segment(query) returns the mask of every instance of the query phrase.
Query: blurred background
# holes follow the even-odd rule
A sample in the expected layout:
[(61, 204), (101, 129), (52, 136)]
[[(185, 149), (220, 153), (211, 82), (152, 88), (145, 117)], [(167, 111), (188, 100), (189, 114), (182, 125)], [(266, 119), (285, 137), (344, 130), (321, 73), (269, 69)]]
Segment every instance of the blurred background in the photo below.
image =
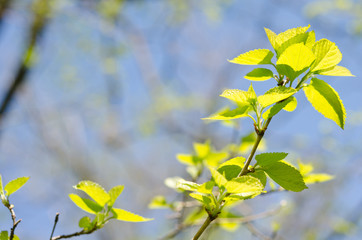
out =
[[(79, 237), (77, 239), (159, 239), (174, 227), (169, 210), (150, 210), (147, 206), (153, 196), (161, 194), (172, 200), (178, 195), (164, 185), (165, 177), (186, 176), (185, 167), (176, 160), (176, 153), (192, 153), (192, 142), (203, 142), (209, 138), (215, 149), (219, 149), (249, 133), (252, 128), (251, 119), (241, 120), (237, 131), (218, 122), (206, 123), (200, 119), (230, 103), (217, 96), (226, 88), (247, 89), (251, 83), (242, 77), (253, 68), (226, 62), (242, 53), (257, 48), (271, 48), (264, 31), (264, 26), (278, 33), (294, 27), (311, 25), (318, 39), (326, 38), (336, 43), (343, 55), (342, 66), (347, 66), (356, 77), (322, 77), (338, 91), (347, 111), (347, 119), (344, 131), (314, 110), (302, 93), (298, 93), (298, 107), (294, 113), (280, 113), (272, 122), (265, 137), (267, 150), (290, 152), (289, 160), (296, 163), (297, 159), (313, 164), (317, 172), (325, 172), (335, 176), (334, 180), (312, 186), (301, 193), (278, 193), (245, 202), (241, 208), (246, 216), (277, 208), (282, 200), (288, 201), (286, 207), (271, 216), (254, 222), (254, 227), (267, 236), (276, 230), (279, 239), (362, 239), (362, 164), (361, 160), (362, 110), (361, 82), (362, 44), (362, 0), (342, 0), (311, 1), (263, 0), (257, 1), (237, 0), (51, 0), (1, 0), (0, 8), (0, 172), (5, 182), (21, 176), (31, 176), (30, 181), (10, 199), (21, 222), (16, 232), (21, 239), (34, 240), (49, 238), (56, 211), (61, 213), (55, 235), (78, 232), (78, 219), (84, 215), (70, 200), (66, 194), (74, 192), (72, 186), (85, 179), (96, 181), (108, 189), (116, 185), (125, 184), (125, 189), (116, 206), (156, 220), (144, 223), (111, 222), (95, 234)], [(256, 239), (247, 228), (242, 226), (233, 232), (216, 229), (208, 239)], [(0, 229), (10, 229), (11, 220), (7, 208), (1, 207), (0, 212)], [(273, 80), (252, 83), (258, 95), (275, 85)], [(189, 239), (195, 228), (179, 235), (177, 239)]]

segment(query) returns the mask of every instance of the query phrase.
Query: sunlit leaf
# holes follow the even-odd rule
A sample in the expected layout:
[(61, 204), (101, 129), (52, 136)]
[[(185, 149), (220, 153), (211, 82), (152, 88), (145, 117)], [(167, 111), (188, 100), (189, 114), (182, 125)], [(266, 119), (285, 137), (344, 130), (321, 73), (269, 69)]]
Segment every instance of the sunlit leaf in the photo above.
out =
[[(292, 96), (293, 97), (290, 97), (284, 101), (283, 102), (279, 102), (274, 105), (266, 111), (264, 112), (262, 116), (265, 120), (270, 118), (274, 116), (278, 113), (283, 109), (287, 108), (288, 110), (295, 106), (295, 107), (297, 106), (293, 104), (297, 102), (293, 100), (296, 99)], [(291, 102), (293, 105), (288, 106)]]
[(334, 176), (327, 174), (317, 173), (315, 174), (309, 174), (303, 177), (306, 184), (312, 184), (322, 182), (328, 181), (333, 179), (334, 177)]
[(214, 188), (215, 184), (213, 181), (209, 181), (207, 182), (202, 184), (198, 187), (197, 192), (207, 194), (212, 194), (213, 186)]
[(298, 43), (290, 46), (283, 52), (277, 61), (277, 69), (280, 74), (288, 76), (290, 80), (293, 80), (307, 69), (315, 61), (315, 57), (311, 49), (302, 44), (303, 43)]
[(176, 157), (178, 160), (180, 162), (187, 165), (192, 165), (192, 166), (196, 165), (201, 162), (202, 159), (198, 158), (198, 157), (188, 154), (177, 154)]
[(87, 216), (85, 216), (80, 219), (78, 224), (80, 228), (87, 229), (89, 229), (93, 227), (93, 225), (91, 219)]
[(243, 77), (246, 79), (254, 81), (263, 81), (267, 80), (271, 78), (273, 78), (273, 72), (271, 70), (264, 68), (257, 68), (248, 73)]
[(240, 55), (232, 60), (229, 60), (229, 62), (245, 65), (254, 65), (267, 64), (271, 64), (271, 60), (274, 55), (270, 50), (266, 49), (255, 49), (257, 50), (253, 50)]
[(231, 180), (227, 182), (225, 186), (226, 186), (227, 192), (230, 193), (238, 194), (243, 197), (247, 197), (261, 193), (264, 187), (260, 180), (254, 177), (247, 175), (239, 177), (238, 177)]
[(145, 218), (143, 217), (122, 209), (112, 208), (112, 212), (114, 215), (115, 219), (122, 221), (133, 222), (143, 222), (152, 220), (154, 219), (149, 218)]
[(275, 38), (276, 46), (277, 46), (276, 49), (278, 49), (284, 43), (288, 41), (298, 35), (305, 33), (310, 27), (310, 25), (309, 25), (305, 27), (300, 27), (289, 29), (283, 32), (278, 34)]
[(298, 164), (299, 170), (302, 175), (303, 176), (307, 174), (308, 174), (313, 171), (314, 168), (312, 164), (311, 163), (307, 164), (302, 163), (299, 159), (298, 161)]
[(211, 148), (210, 145), (210, 141), (206, 141), (205, 143), (199, 143), (195, 142), (193, 145), (195, 152), (198, 157), (203, 158), (207, 156), (210, 152)]
[(276, 34), (271, 30), (267, 28), (264, 28), (264, 29), (269, 40), (273, 48), (276, 49), (277, 47), (276, 40), (277, 34)]
[(290, 101), (288, 101), (286, 106), (282, 109), (289, 112), (295, 111), (294, 110), (296, 109), (297, 105), (297, 100), (296, 98), (292, 96), (293, 97), (290, 97), (288, 98), (292, 100)]
[(344, 106), (337, 92), (329, 85), (323, 81), (316, 78), (313, 78), (308, 86), (304, 87), (303, 89), (307, 98), (316, 110), (326, 117), (332, 120), (338, 124), (343, 130), (344, 128), (346, 114)]
[(264, 171), (259, 169), (256, 169), (254, 172), (248, 173), (248, 175), (256, 178), (260, 180), (260, 181), (265, 188), (267, 180), (267, 179), (266, 175)]
[(352, 74), (351, 73), (347, 68), (340, 66), (337, 65), (331, 68), (319, 71), (315, 74), (323, 75), (332, 76), (354, 76), (352, 77), (356, 76)]
[(297, 92), (294, 88), (289, 88), (282, 86), (277, 86), (279, 87), (275, 87), (266, 92), (265, 94), (258, 97), (258, 101), (261, 105), (264, 108), (280, 101), (286, 99), (291, 96)]
[(228, 180), (230, 180), (238, 176), (238, 175), (241, 171), (243, 166), (244, 166), (245, 158), (241, 157), (235, 157), (225, 162), (219, 166), (218, 171), (221, 174)]
[(122, 192), (124, 188), (124, 186), (122, 185), (118, 185), (120, 186), (116, 186), (110, 189), (110, 191), (108, 193), (110, 197), (110, 199), (108, 203), (109, 206), (113, 206), (115, 202), (119, 196)]
[(298, 170), (289, 164), (285, 162), (281, 161), (280, 161), (267, 165), (263, 166), (262, 168), (268, 175), (273, 180), (282, 187), (287, 190), (298, 192), (308, 188), (307, 187), (304, 182), (302, 176)]
[(272, 153), (265, 153), (259, 154), (255, 156), (255, 160), (257, 161), (258, 165), (263, 166), (265, 166), (273, 164), (276, 162), (280, 161), (284, 159), (285, 159), (288, 154), (289, 153), (279, 152), (274, 152)]
[(198, 189), (200, 185), (196, 183), (190, 181), (186, 181), (186, 180), (181, 179), (177, 181), (176, 186), (179, 189), (186, 191), (197, 191), (197, 189)]
[(98, 212), (102, 211), (103, 207), (101, 206), (97, 203), (89, 199), (82, 198), (79, 196), (75, 194), (69, 194), (70, 199), (80, 208), (85, 211), (92, 214), (96, 214)]
[(0, 240), (8, 240), (9, 239), (8, 232), (9, 231), (1, 231), (0, 234)]
[(86, 193), (100, 205), (103, 207), (110, 199), (110, 198), (109, 194), (105, 191), (103, 187), (96, 183), (91, 181), (81, 181), (75, 186), (74, 187), (74, 188), (85, 192)]
[(332, 42), (327, 39), (322, 39), (318, 41), (317, 41), (313, 48), (313, 52), (316, 57), (315, 61), (311, 67), (311, 71), (314, 72), (326, 69), (328, 69), (337, 65), (342, 59), (342, 55), (340, 51), (336, 45)]
[(281, 56), (286, 49), (290, 46), (294, 44), (301, 43), (305, 45), (307, 47), (311, 49), (312, 49), (313, 46), (315, 42), (315, 35), (314, 31), (310, 31), (312, 32), (308, 32), (300, 33), (294, 36), (283, 43), (277, 48), (276, 53), (277, 51), (277, 56)]
[(5, 185), (4, 190), (6, 191), (6, 195), (9, 196), (14, 193), (18, 190), (28, 181), (30, 177), (22, 177), (15, 179), (9, 182)]
[(226, 178), (216, 170), (210, 167), (209, 169), (211, 173), (213, 179), (217, 186), (220, 188), (224, 187), (227, 182)]
[(240, 107), (242, 107), (251, 105), (250, 100), (254, 98), (255, 91), (254, 93), (251, 88), (247, 91), (243, 91), (238, 89), (227, 89), (223, 91), (223, 92), (220, 96), (228, 99), (234, 102)]
[(169, 208), (170, 205), (167, 202), (165, 197), (161, 195), (158, 195), (153, 198), (148, 206), (148, 207), (152, 209), (163, 208)]
[(242, 106), (244, 107), (239, 107), (235, 109), (231, 110), (228, 109), (230, 108), (226, 108), (226, 109), (211, 115), (211, 116), (202, 119), (205, 120), (228, 120), (240, 118), (244, 117), (248, 117), (248, 113), (249, 113), (251, 109), (250, 106)]

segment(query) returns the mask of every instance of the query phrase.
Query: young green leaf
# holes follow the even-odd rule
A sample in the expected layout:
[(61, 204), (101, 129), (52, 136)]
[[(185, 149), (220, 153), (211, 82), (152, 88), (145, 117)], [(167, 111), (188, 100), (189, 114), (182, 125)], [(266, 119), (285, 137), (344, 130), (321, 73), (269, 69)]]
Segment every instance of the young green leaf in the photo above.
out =
[(243, 77), (246, 79), (254, 81), (264, 81), (269, 79), (273, 77), (273, 72), (271, 70), (264, 68), (257, 68), (248, 73)]
[(69, 194), (69, 198), (80, 208), (85, 211), (89, 213), (94, 214), (103, 210), (103, 207), (101, 206), (97, 203), (89, 199), (82, 198), (79, 196), (75, 194)]
[(260, 169), (256, 169), (255, 171), (247, 174), (248, 175), (256, 178), (259, 179), (263, 186), (265, 187), (267, 180), (267, 179), (266, 175), (264, 171)]
[(293, 97), (290, 97), (288, 98), (292, 100), (290, 101), (288, 101), (287, 105), (282, 109), (289, 112), (295, 111), (294, 110), (296, 109), (297, 105), (297, 100), (296, 98), (292, 96)]
[(275, 87), (266, 92), (265, 94), (258, 97), (258, 101), (261, 105), (264, 108), (280, 101), (286, 99), (291, 96), (297, 92), (294, 88), (289, 88), (282, 86), (277, 86), (279, 87)]
[(235, 157), (225, 162), (219, 166), (218, 171), (218, 172), (224, 176), (228, 181), (238, 176), (238, 175), (241, 171), (243, 166), (244, 166), (245, 158), (241, 157)]
[(303, 163), (299, 160), (298, 159), (298, 164), (299, 170), (302, 176), (304, 176), (308, 174), (313, 171), (314, 168), (312, 164), (308, 163), (310, 164), (305, 164)]
[(316, 61), (312, 64), (311, 69), (312, 72), (316, 72), (322, 70), (328, 69), (337, 65), (342, 59), (342, 55), (340, 51), (336, 45), (332, 42), (327, 39), (322, 39), (318, 41), (317, 41), (314, 46), (313, 48), (313, 52), (316, 57)]
[(114, 204), (116, 200), (122, 192), (124, 188), (124, 186), (122, 185), (118, 185), (120, 186), (116, 186), (110, 189), (110, 191), (108, 193), (110, 197), (110, 199), (108, 203), (108, 206), (112, 207)]
[(190, 193), (189, 196), (197, 200), (203, 204), (206, 209), (211, 209), (216, 205), (213, 202), (211, 197), (204, 194), (196, 193)]
[(8, 240), (9, 239), (8, 232), (9, 231), (1, 231), (0, 234), (0, 240)]
[(9, 196), (14, 193), (18, 190), (28, 181), (30, 177), (22, 177), (15, 179), (9, 182), (5, 185), (4, 190), (6, 191), (6, 195)]
[(321, 174), (309, 174), (305, 176), (303, 176), (304, 182), (307, 184), (312, 184), (322, 182), (328, 181), (333, 179), (335, 177), (333, 176), (328, 174), (324, 174), (320, 173)]
[(100, 205), (103, 207), (110, 199), (110, 198), (109, 194), (105, 191), (103, 187), (96, 183), (91, 181), (81, 181), (75, 186), (73, 186), (74, 188), (85, 192), (86, 193)]
[(196, 155), (200, 158), (205, 158), (211, 151), (210, 141), (206, 141), (205, 143), (199, 143), (195, 142), (193, 145)]
[(315, 35), (314, 31), (310, 31), (312, 32), (308, 32), (300, 33), (289, 39), (283, 43), (277, 48), (276, 52), (278, 57), (290, 46), (294, 44), (301, 43), (305, 45), (307, 47), (311, 49), (312, 49), (313, 46), (315, 42)]
[(86, 230), (91, 229), (93, 226), (91, 219), (87, 216), (85, 216), (80, 219), (78, 224), (80, 228), (82, 228)]
[(229, 60), (229, 62), (245, 65), (254, 65), (267, 64), (271, 64), (271, 60), (274, 55), (270, 50), (266, 49), (257, 49), (242, 54), (232, 60)]
[(277, 61), (277, 69), (280, 74), (288, 76), (291, 81), (293, 80), (307, 69), (315, 61), (315, 57), (311, 49), (307, 47), (302, 43), (298, 43), (290, 46), (283, 52)]
[(197, 192), (207, 194), (212, 194), (213, 186), (214, 188), (215, 184), (213, 181), (209, 181), (207, 182), (202, 184), (198, 187)]
[(213, 179), (216, 184), (219, 188), (225, 187), (225, 185), (227, 182), (226, 178), (222, 175), (216, 170), (210, 167), (209, 169), (211, 173)]
[(328, 69), (322, 70), (315, 73), (321, 75), (334, 76), (354, 76), (352, 77), (356, 76), (352, 74), (351, 73), (347, 68), (340, 66), (337, 65), (333, 67)]
[(306, 32), (310, 27), (310, 25), (309, 25), (305, 27), (300, 27), (289, 29), (283, 32), (278, 34), (275, 39), (276, 44), (277, 48), (275, 49), (277, 49), (285, 43), (291, 39), (295, 38), (297, 36)]
[(153, 198), (148, 206), (148, 207), (152, 209), (161, 208), (169, 208), (170, 206), (167, 202), (165, 197), (161, 195), (158, 195)]
[(279, 152), (274, 152), (272, 153), (265, 153), (259, 154), (255, 156), (255, 160), (257, 161), (258, 165), (263, 166), (271, 165), (275, 163), (276, 162), (283, 160), (288, 154), (289, 153)]
[(154, 219), (149, 218), (145, 218), (143, 217), (122, 209), (112, 208), (112, 210), (111, 210), (115, 218), (116, 219), (121, 221), (134, 222), (143, 222), (152, 220)]
[(197, 189), (198, 189), (200, 185), (196, 183), (188, 181), (181, 179), (179, 179), (176, 184), (176, 188), (179, 189), (186, 191), (197, 191)]
[(288, 163), (282, 161), (278, 161), (268, 165), (262, 167), (262, 168), (268, 175), (271, 179), (272, 179), (282, 187), (287, 190), (298, 192), (308, 188), (307, 187), (304, 182), (302, 176), (298, 170), (289, 164), (286, 164)]
[(250, 106), (246, 105), (246, 106), (239, 107), (235, 109), (231, 110), (228, 109), (230, 108), (226, 108), (226, 109), (212, 115), (202, 119), (205, 120), (228, 120), (240, 118), (244, 117), (248, 117), (248, 113), (249, 113), (251, 109)]
[(253, 94), (256, 92), (253, 93), (252, 89), (248, 88), (250, 89), (248, 91), (244, 91), (237, 89), (228, 89), (224, 90), (222, 94), (220, 96), (228, 99), (236, 103), (239, 107), (250, 106), (250, 100), (254, 98)]
[(205, 217), (207, 213), (203, 209), (195, 208), (186, 216), (184, 222), (182, 222), (186, 225), (190, 225), (194, 224), (198, 221), (205, 218)]
[(245, 176), (238, 177), (231, 180), (226, 183), (226, 188), (228, 193), (237, 194), (238, 194), (243, 197), (248, 197), (256, 194), (260, 194), (264, 188), (264, 186), (259, 179), (249, 175), (245, 175)]
[(323, 81), (316, 78), (313, 78), (308, 86), (304, 87), (303, 89), (306, 96), (309, 101), (315, 109), (327, 118), (331, 119), (339, 125), (343, 130), (344, 128), (346, 114), (344, 106), (342, 102), (339, 97), (338, 93), (329, 85)]
[(276, 34), (271, 30), (267, 28), (264, 28), (264, 29), (269, 40), (271, 44), (274, 49), (277, 49), (277, 45), (276, 40), (277, 34)]
[(188, 154), (177, 154), (176, 157), (180, 163), (182, 163), (188, 165), (194, 166), (198, 164), (199, 163), (201, 163), (202, 159), (199, 158), (195, 156)]
[(291, 97), (282, 102), (278, 102), (266, 111), (264, 112), (262, 116), (265, 120), (270, 118), (276, 115), (280, 111), (285, 108), (290, 109), (292, 109), (286, 105), (291, 103), (293, 104), (295, 98), (293, 96)]
[(228, 153), (226, 152), (211, 152), (204, 160), (204, 162), (206, 166), (214, 167), (218, 166), (220, 162), (228, 156)]

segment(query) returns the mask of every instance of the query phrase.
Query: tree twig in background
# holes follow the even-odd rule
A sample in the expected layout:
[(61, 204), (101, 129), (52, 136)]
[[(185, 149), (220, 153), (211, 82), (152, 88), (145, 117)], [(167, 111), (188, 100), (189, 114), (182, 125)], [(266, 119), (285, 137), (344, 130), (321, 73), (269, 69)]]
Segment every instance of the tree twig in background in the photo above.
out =
[(17, 226), (21, 221), (21, 219), (17, 220), (16, 221), (16, 216), (15, 212), (13, 208), (14, 208), (14, 205), (13, 205), (9, 203), (10, 204), (5, 204), (5, 205), (9, 210), (10, 211), (13, 224), (12, 228), (11, 228), (9, 240), (13, 240), (15, 235), (15, 230)]

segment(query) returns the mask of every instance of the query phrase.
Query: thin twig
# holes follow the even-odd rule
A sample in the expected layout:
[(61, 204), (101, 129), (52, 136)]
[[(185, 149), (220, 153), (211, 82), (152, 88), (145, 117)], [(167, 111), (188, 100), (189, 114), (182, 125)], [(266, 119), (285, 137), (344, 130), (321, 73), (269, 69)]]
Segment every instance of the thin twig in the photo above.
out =
[(55, 229), (59, 219), (59, 213), (56, 213), (56, 214), (53, 227), (50, 238), (50, 240), (52, 240)]
[(15, 235), (15, 230), (17, 226), (21, 221), (21, 219), (17, 220), (16, 219), (15, 211), (13, 210), (14, 206), (15, 205), (9, 204), (6, 205), (6, 206), (9, 210), (11, 214), (12, 222), (13, 220), (13, 225), (11, 229), (10, 234), (9, 240), (13, 240), (13, 239)]
[(70, 238), (78, 236), (90, 234), (96, 231), (97, 229), (98, 231), (97, 225), (95, 225), (92, 229), (88, 230), (84, 230), (84, 229), (78, 232), (72, 233), (74, 234), (61, 235), (51, 238), (51, 240), (56, 240), (61, 239)]

